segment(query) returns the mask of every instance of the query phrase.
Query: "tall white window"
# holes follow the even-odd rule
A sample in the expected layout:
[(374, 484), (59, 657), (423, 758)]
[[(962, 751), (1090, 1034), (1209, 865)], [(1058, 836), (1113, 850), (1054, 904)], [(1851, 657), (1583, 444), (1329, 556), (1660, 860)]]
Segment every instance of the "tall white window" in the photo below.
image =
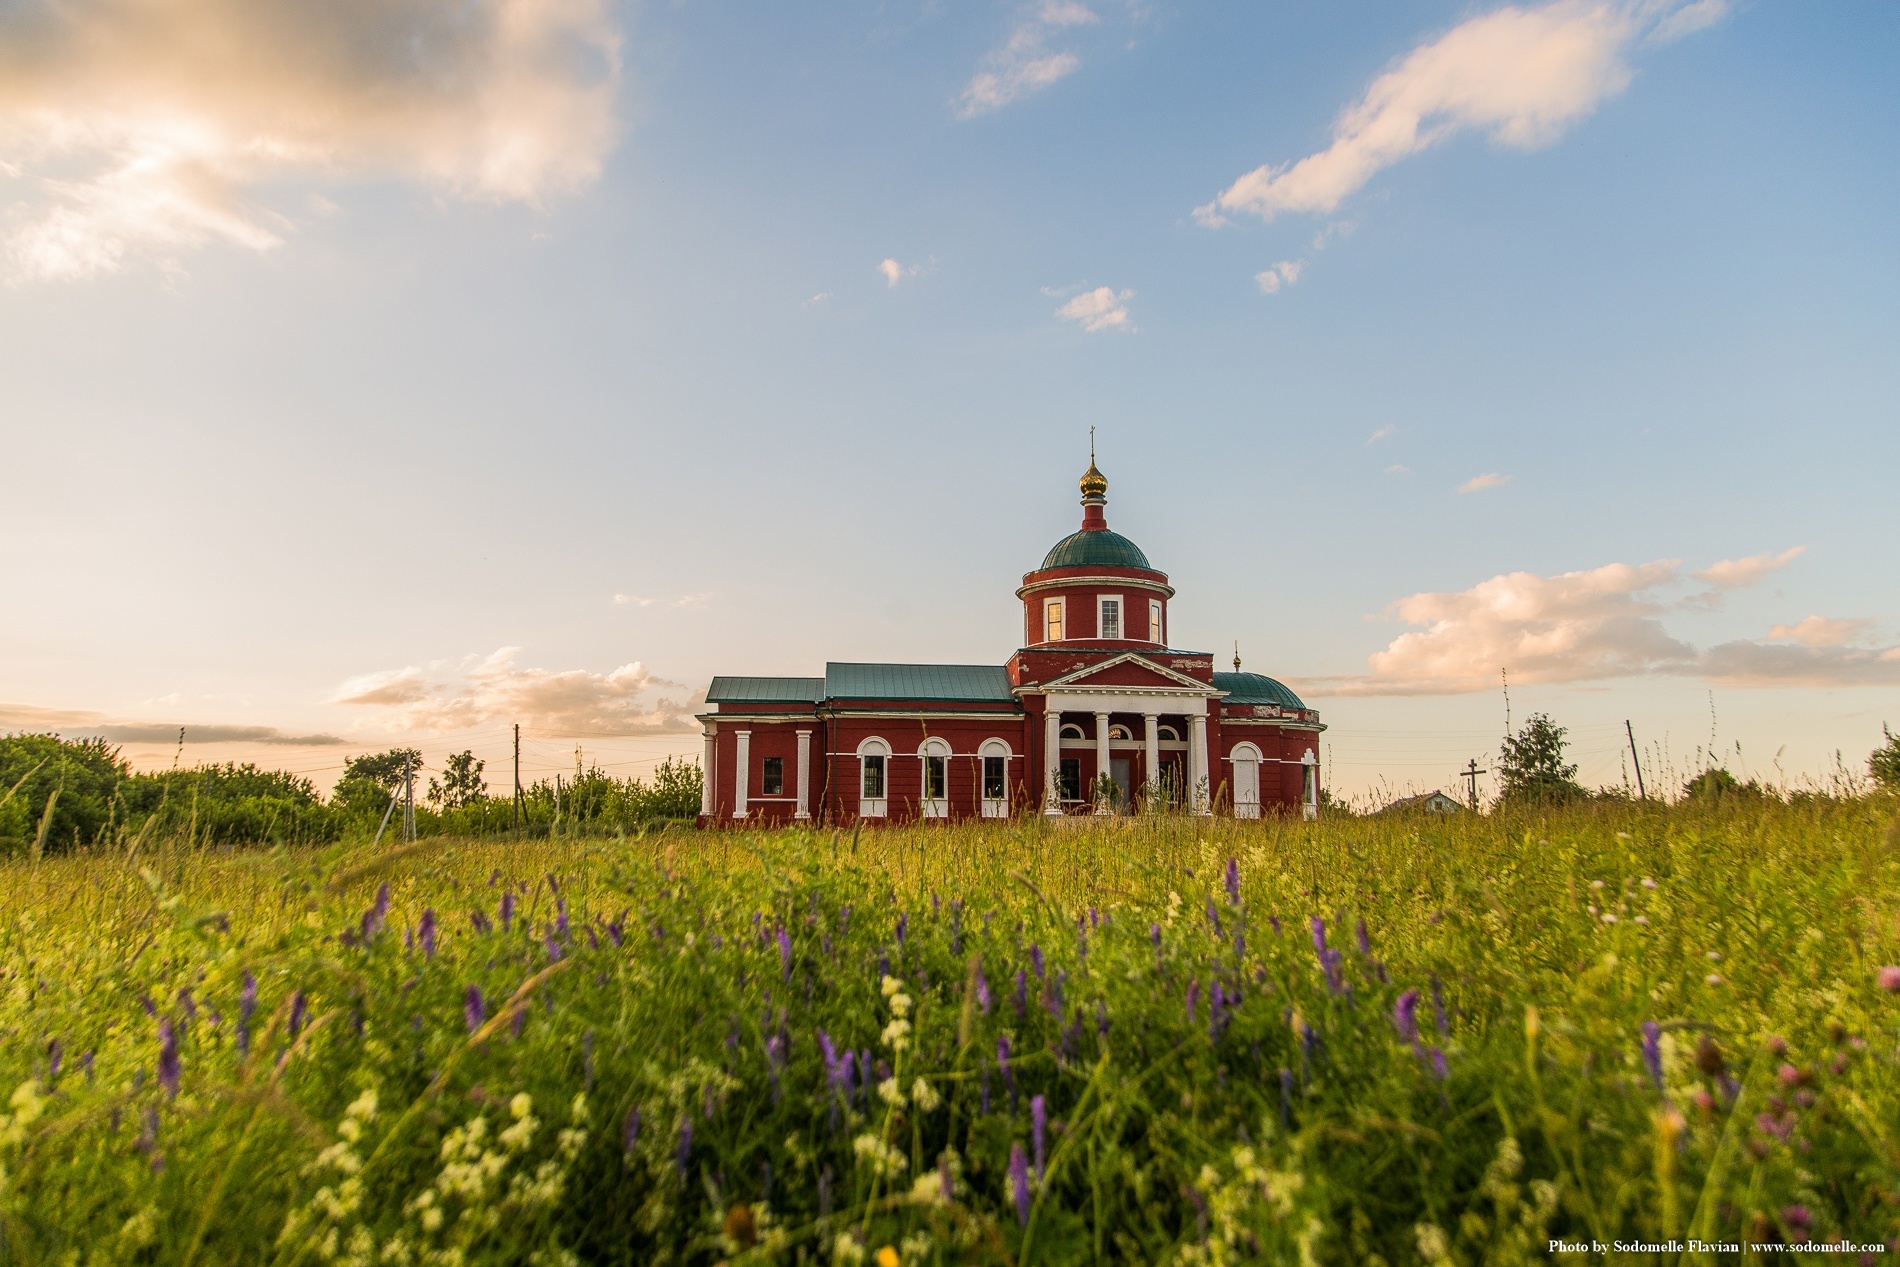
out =
[(1102, 596), (1098, 599), (1099, 610), (1098, 637), (1104, 639), (1122, 639), (1122, 602), (1120, 596)]
[(861, 817), (880, 818), (888, 816), (888, 772), (889, 746), (880, 738), (867, 738), (859, 746), (857, 751), (860, 763), (860, 803), (859, 812)]
[(1044, 601), (1044, 641), (1054, 642), (1063, 640), (1065, 636), (1065, 599), (1053, 598)]
[(922, 765), (922, 796), (920, 811), (923, 818), (949, 818), (949, 771), (951, 752), (948, 742), (938, 737), (925, 740), (919, 751)]
[(1149, 641), (1158, 644), (1165, 645), (1165, 637), (1162, 618), (1163, 606), (1159, 600), (1149, 600), (1149, 625), (1148, 629)]
[(1009, 772), (1010, 750), (1008, 744), (1000, 739), (993, 738), (984, 741), (979, 748), (981, 767), (981, 815), (987, 818), (1003, 818), (1009, 815)]

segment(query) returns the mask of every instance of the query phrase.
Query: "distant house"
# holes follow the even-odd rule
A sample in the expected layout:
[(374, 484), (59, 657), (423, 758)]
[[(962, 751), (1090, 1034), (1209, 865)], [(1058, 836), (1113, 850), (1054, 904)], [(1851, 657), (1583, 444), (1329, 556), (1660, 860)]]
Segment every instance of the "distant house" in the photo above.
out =
[(1439, 790), (1434, 790), (1428, 793), (1402, 798), (1383, 807), (1376, 813), (1383, 814), (1414, 813), (1449, 814), (1463, 812), (1468, 807)]
[(1024, 645), (1003, 665), (829, 663), (822, 677), (715, 676), (700, 720), (704, 727), (702, 824), (1010, 817), (1025, 810), (1053, 816), (1110, 812), (1113, 805), (1177, 804), (1194, 813), (1257, 819), (1272, 813), (1318, 817), (1320, 715), (1278, 680), (1254, 673), (1215, 672), (1212, 654), (1171, 647), (1168, 608), (1175, 591), (1134, 542), (1107, 528), (1106, 480), (1092, 462), (1081, 483), (1081, 529), (1058, 542), (1015, 591), (1022, 604)]

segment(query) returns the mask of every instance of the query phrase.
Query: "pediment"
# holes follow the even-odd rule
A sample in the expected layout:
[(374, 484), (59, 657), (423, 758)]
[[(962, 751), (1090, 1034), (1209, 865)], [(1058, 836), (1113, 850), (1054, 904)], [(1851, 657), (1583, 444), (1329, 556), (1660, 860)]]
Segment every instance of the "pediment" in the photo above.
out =
[(1082, 667), (1037, 685), (1044, 690), (1190, 690), (1202, 694), (1219, 694), (1210, 684), (1159, 665), (1138, 654), (1128, 653), (1095, 664)]

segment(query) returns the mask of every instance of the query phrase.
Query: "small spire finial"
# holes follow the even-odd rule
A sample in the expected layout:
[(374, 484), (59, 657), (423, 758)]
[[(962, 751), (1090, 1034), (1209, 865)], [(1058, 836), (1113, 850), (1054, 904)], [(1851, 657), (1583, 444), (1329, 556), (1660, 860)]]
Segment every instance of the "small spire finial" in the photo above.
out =
[(1234, 649), (1233, 666), (1236, 673), (1240, 672), (1242, 663), (1238, 648), (1237, 640), (1234, 641)]
[(1090, 425), (1090, 456), (1091, 468), (1095, 465), (1096, 460), (1095, 449), (1095, 425)]

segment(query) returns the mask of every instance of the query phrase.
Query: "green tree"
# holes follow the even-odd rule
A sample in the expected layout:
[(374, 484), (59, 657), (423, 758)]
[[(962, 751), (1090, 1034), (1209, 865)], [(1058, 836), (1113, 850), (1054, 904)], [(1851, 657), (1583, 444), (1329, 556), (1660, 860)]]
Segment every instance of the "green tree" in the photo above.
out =
[(430, 802), (446, 810), (458, 809), (480, 802), (486, 795), (486, 785), (482, 775), (486, 763), (474, 757), (471, 751), (467, 750), (447, 757), (441, 782), (430, 777), (427, 798)]
[(1516, 735), (1505, 737), (1498, 767), (1501, 780), (1500, 802), (1513, 805), (1556, 805), (1581, 799), (1588, 794), (1576, 780), (1577, 764), (1564, 762), (1567, 729), (1558, 725), (1546, 714), (1536, 712)]
[(1900, 735), (1896, 735), (1883, 723), (1884, 746), (1872, 752), (1867, 762), (1870, 775), (1878, 787), (1887, 790), (1900, 791)]
[(386, 794), (402, 782), (406, 770), (419, 770), (422, 766), (421, 753), (415, 748), (394, 748), (382, 753), (366, 754), (348, 759), (338, 782), (345, 782), (357, 779), (368, 779), (380, 785)]
[(668, 757), (654, 770), (652, 787), (645, 799), (644, 809), (646, 817), (663, 818), (691, 818), (698, 814), (702, 803), (703, 772), (698, 764), (680, 758)]
[[(101, 838), (116, 818), (123, 822), (123, 812), (114, 797), (128, 772), (116, 749), (102, 739), (66, 740), (51, 734), (0, 735), (0, 799), (0, 850), (22, 848), (38, 837), (45, 817), (45, 847), (50, 853)], [(46, 813), (49, 800), (53, 807), (49, 818)]]

